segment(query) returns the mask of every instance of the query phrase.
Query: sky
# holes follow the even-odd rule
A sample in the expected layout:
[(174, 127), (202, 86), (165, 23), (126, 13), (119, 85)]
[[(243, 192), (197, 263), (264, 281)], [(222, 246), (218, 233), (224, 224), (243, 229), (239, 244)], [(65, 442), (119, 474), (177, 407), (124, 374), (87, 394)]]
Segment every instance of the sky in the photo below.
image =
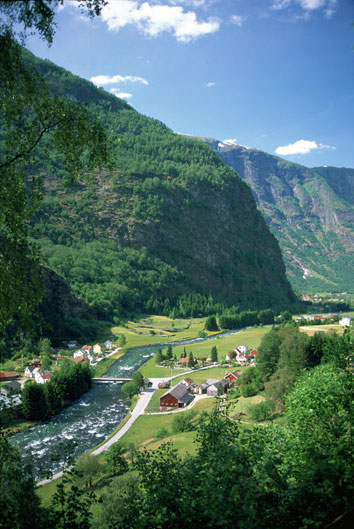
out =
[(35, 55), (47, 59), (92, 82), (118, 97), (122, 97), (140, 113), (162, 121), (175, 132), (212, 138), (262, 150), (308, 167), (321, 166), (354, 167), (353, 103), (354, 55), (353, 39), (354, 0), (109, 0), (100, 17), (90, 20), (71, 0), (65, 0), (56, 15), (57, 30), (51, 47), (34, 35), (28, 39), (27, 46)]

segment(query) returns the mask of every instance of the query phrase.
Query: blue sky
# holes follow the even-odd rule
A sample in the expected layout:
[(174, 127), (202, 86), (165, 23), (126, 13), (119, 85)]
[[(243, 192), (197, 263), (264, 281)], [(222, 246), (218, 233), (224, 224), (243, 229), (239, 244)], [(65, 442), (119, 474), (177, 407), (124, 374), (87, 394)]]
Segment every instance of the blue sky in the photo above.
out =
[(67, 0), (57, 14), (57, 31), (51, 48), (34, 36), (28, 39), (28, 48), (39, 57), (47, 58), (74, 73), (127, 100), (137, 111), (160, 120), (176, 132), (209, 137), (257, 148), (309, 167), (325, 165), (353, 168), (353, 63), (354, 59), (353, 40), (354, 2), (350, 0), (110, 0), (101, 17), (90, 21), (71, 1)]

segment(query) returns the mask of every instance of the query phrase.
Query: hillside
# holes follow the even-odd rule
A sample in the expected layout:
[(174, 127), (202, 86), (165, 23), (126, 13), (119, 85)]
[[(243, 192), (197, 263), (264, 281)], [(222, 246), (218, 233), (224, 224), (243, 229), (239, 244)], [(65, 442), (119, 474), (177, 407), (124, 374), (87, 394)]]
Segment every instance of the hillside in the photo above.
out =
[(282, 251), (288, 277), (294, 288), (302, 292), (354, 292), (354, 275), (353, 270), (354, 248), (354, 169), (327, 167), (309, 168), (290, 162), (256, 149), (247, 148), (239, 145), (227, 145), (209, 138), (200, 138), (214, 150), (226, 165), (233, 168), (250, 186), (258, 206), (271, 230), (278, 240)]
[(43, 165), (43, 202), (32, 224), (32, 236), (40, 242), (46, 264), (69, 281), (74, 293), (96, 308), (103, 317), (118, 317), (139, 310), (170, 311), (175, 305), (183, 314), (215, 311), (215, 303), (238, 305), (243, 308), (284, 307), (294, 303), (295, 298), (285, 275), (285, 269), (277, 241), (270, 233), (256, 205), (249, 188), (232, 169), (226, 167), (210, 149), (198, 141), (176, 135), (160, 122), (141, 115), (123, 101), (47, 61), (42, 61), (26, 52), (27, 63), (40, 71), (53, 91), (86, 104), (90, 110), (98, 114), (120, 143), (116, 151), (113, 169), (84, 177), (74, 186), (66, 187), (60, 156), (53, 151)]

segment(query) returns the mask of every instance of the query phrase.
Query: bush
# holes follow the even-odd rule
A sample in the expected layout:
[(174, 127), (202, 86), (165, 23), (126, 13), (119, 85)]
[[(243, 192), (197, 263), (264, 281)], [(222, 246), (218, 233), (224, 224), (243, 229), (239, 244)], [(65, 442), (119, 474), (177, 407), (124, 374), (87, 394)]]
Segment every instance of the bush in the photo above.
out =
[(251, 407), (250, 406), (249, 413), (251, 418), (257, 422), (266, 420), (270, 418), (271, 412), (273, 408), (272, 403), (268, 401), (264, 401)]
[(174, 417), (172, 424), (172, 432), (175, 433), (179, 433), (191, 431), (195, 428), (191, 421), (194, 417), (196, 412), (192, 411), (189, 412), (185, 412), (179, 413)]
[(258, 392), (259, 390), (256, 384), (252, 383), (242, 386), (241, 386), (240, 390), (242, 396), (247, 398), (248, 397), (255, 396)]
[(164, 427), (161, 427), (156, 433), (155, 438), (158, 439), (162, 439), (168, 436), (169, 435), (169, 431)]

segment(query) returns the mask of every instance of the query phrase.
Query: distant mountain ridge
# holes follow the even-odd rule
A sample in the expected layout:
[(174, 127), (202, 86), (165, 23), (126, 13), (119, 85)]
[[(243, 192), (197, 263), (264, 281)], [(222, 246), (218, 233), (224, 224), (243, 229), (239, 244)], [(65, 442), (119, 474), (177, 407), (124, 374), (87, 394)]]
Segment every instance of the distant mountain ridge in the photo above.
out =
[(278, 243), (267, 227), (249, 188), (232, 169), (225, 167), (212, 150), (198, 141), (176, 135), (161, 122), (141, 115), (123, 101), (47, 61), (39, 60), (26, 51), (27, 64), (41, 73), (53, 92), (86, 104), (89, 110), (100, 115), (112, 135), (122, 140), (116, 151), (113, 170), (100, 172), (70, 188), (63, 186), (63, 169), (60, 157), (53, 151), (48, 162), (43, 156), (43, 202), (32, 224), (32, 235), (40, 244), (47, 265), (65, 278), (75, 293), (97, 310), (101, 317), (116, 318), (139, 311), (163, 311), (168, 314), (174, 306), (192, 316), (215, 308), (215, 303), (238, 305), (242, 308), (288, 307), (297, 302), (287, 278)]
[(198, 138), (213, 149), (225, 165), (233, 168), (250, 185), (257, 204), (272, 232), (279, 241), (287, 271), (288, 277), (294, 288), (302, 292), (354, 292), (354, 169), (347, 168), (325, 167), (308, 168), (266, 153), (260, 150), (239, 145), (233, 145), (210, 138)]

